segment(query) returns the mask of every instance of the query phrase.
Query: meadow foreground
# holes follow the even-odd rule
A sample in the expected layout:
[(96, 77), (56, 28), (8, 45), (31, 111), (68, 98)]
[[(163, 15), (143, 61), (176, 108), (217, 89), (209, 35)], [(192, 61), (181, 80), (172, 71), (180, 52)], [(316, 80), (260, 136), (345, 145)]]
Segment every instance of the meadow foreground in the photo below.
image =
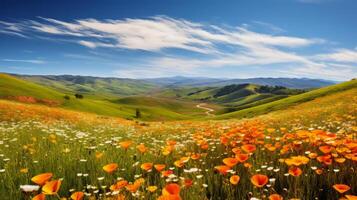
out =
[(248, 199), (356, 199), (357, 191), (356, 160), (357, 162), (356, 119), (357, 90), (355, 88), (346, 91), (320, 98), (280, 111), (247, 120), (155, 122), (146, 123), (129, 121), (37, 105), (30, 105), (1, 100), (0, 105), (0, 137), (0, 193), (1, 199), (129, 199)]

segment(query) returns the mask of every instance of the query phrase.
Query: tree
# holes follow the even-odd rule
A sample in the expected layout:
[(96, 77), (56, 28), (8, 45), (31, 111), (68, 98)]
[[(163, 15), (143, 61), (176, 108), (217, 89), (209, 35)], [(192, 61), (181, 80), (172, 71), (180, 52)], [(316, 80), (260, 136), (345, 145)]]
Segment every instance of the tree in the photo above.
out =
[(83, 97), (83, 95), (76, 93), (75, 96), (77, 99), (82, 99)]
[(140, 109), (136, 108), (136, 112), (135, 117), (137, 118), (141, 118), (141, 113)]

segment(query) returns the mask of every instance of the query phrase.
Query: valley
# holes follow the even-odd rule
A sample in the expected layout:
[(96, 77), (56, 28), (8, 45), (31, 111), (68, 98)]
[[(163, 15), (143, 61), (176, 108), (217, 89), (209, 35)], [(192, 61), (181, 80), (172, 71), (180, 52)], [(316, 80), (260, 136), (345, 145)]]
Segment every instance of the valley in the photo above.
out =
[[(256, 108), (256, 107), (291, 97), (300, 95), (312, 89), (313, 86), (321, 84), (320, 80), (309, 80), (310, 84), (304, 83), (307, 79), (291, 79), (290, 81), (306, 87), (302, 89), (292, 88), (276, 85), (271, 85), (274, 81), (274, 79), (253, 79), (252, 82), (266, 82), (269, 80), (270, 85), (259, 85), (252, 83), (233, 84), (239, 80), (224, 80), (228, 85), (221, 86), (222, 80), (203, 78), (194, 78), (178, 77), (143, 80), (92, 77), (64, 75), (58, 76), (46, 76), (6, 74), (0, 74), (0, 87), (4, 89), (0, 91), (0, 97), (4, 99), (16, 100), (25, 103), (36, 103), (65, 108), (68, 109), (93, 113), (108, 116), (113, 116), (136, 120), (150, 121), (199, 119), (208, 117), (221, 118), (227, 118), (226, 116), (235, 116), (248, 117), (245, 115), (238, 115), (232, 114), (238, 112), (243, 113), (247, 110)], [(189, 86), (189, 84), (194, 85), (193, 83), (197, 83), (200, 87), (194, 86)], [(140, 117), (136, 116), (137, 111), (140, 113)], [(207, 107), (199, 106), (197, 105), (207, 105)], [(281, 79), (275, 79), (279, 83)], [(251, 114), (248, 116), (255, 116), (255, 114)], [(327, 84), (328, 80), (323, 83)], [(206, 84), (198, 84), (200, 82)], [(79, 99), (76, 95), (80, 95)], [(283, 79), (285, 81), (289, 79)]]

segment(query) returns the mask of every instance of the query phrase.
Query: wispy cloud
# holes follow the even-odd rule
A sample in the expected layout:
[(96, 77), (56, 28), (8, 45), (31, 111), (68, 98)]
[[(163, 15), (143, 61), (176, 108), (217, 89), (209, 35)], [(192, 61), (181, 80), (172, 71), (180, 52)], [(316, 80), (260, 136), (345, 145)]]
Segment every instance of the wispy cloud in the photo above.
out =
[[(145, 59), (139, 67), (118, 71), (114, 73), (129, 76), (144, 74), (160, 75), (169, 74), (173, 72), (196, 73), (204, 68), (261, 66), (286, 65), (286, 71), (304, 76), (327, 75), (331, 76), (339, 71), (345, 73), (344, 77), (349, 77), (351, 73), (356, 73), (356, 69), (348, 65), (341, 65), (345, 62), (356, 62), (356, 50), (340, 49), (330, 53), (319, 53), (315, 55), (306, 55), (299, 53), (298, 49), (329, 43), (322, 38), (309, 38), (287, 35), (283, 29), (265, 22), (255, 21), (254, 24), (270, 29), (270, 33), (266, 33), (254, 31), (248, 26), (243, 26), (232, 27), (192, 22), (187, 20), (171, 18), (166, 16), (157, 16), (152, 18), (138, 19), (104, 20), (90, 19), (79, 19), (70, 22), (47, 18), (39, 18), (35, 21), (33, 20), (17, 22), (0, 22), (0, 29), (10, 32), (14, 35), (20, 34), (25, 37), (50, 38), (55, 41), (70, 42), (92, 49), (121, 49), (132, 51), (163, 52), (167, 50), (180, 50), (195, 53), (193, 57), (192, 53), (180, 54), (174, 51)], [(31, 62), (40, 64), (44, 62), (34, 60), (16, 60), (20, 62)], [(314, 0), (304, 0), (308, 2)], [(342, 76), (334, 76), (340, 78)]]
[(2, 61), (9, 62), (19, 62), (26, 63), (39, 64), (43, 64), (47, 63), (46, 61), (42, 60), (35, 60), (37, 59), (31, 60), (33, 59), (29, 60), (15, 59), (2, 59)]
[(341, 62), (345, 62), (356, 63), (357, 65), (357, 50), (341, 49), (336, 49), (338, 50), (334, 50), (334, 52), (325, 54), (320, 54), (315, 56), (316, 59), (321, 60), (330, 61)]
[(1, 24), (5, 30), (11, 31), (15, 34), (25, 34), (30, 31), (60, 36), (71, 36), (79, 38), (77, 43), (90, 48), (102, 47), (121, 48), (154, 51), (158, 51), (167, 48), (174, 48), (203, 53), (212, 53), (216, 52), (215, 45), (222, 43), (226, 44), (242, 46), (261, 44), (274, 46), (297, 47), (309, 45), (314, 43), (321, 42), (321, 40), (300, 38), (299, 37), (277, 36), (253, 32), (248, 30), (243, 27), (226, 28), (224, 29), (219, 27), (190, 22), (186, 20), (169, 18), (169, 17), (160, 16), (146, 19), (103, 20), (88, 19), (78, 20), (71, 22), (67, 22), (46, 18), (39, 18), (39, 21), (26, 21), (18, 23), (12, 23), (2, 22)]

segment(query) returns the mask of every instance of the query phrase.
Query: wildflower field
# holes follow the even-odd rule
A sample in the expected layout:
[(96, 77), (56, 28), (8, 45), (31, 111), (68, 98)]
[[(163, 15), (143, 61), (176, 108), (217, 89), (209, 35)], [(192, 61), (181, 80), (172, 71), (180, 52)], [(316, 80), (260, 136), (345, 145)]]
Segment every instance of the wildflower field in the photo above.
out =
[(237, 120), (233, 119), (217, 121), (209, 120), (197, 120), (170, 122), (135, 122), (37, 105), (30, 105), (0, 100), (0, 199), (32, 199), (36, 200), (49, 199), (149, 199), (172, 200), (237, 199), (267, 199), (271, 200), (290, 199), (312, 200), (317, 199), (357, 199), (357, 135), (357, 88), (339, 93), (327, 96), (294, 106), (288, 109), (249, 119)]

